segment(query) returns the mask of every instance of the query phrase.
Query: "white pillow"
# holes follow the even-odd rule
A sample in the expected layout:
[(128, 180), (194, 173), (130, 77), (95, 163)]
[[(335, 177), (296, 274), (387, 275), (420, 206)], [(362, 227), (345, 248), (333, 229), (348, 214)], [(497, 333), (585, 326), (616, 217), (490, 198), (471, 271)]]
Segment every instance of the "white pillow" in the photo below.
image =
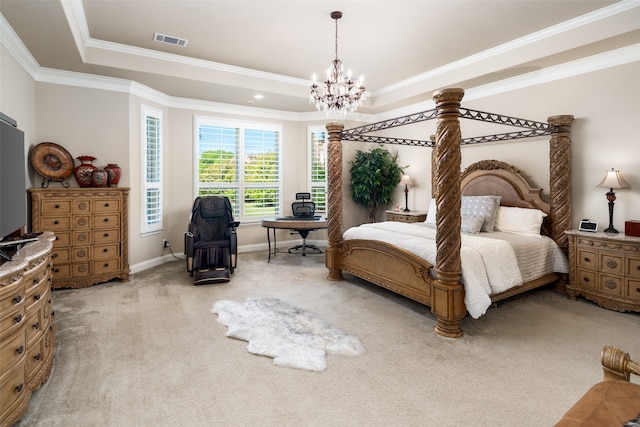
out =
[(429, 206), (425, 223), (430, 224), (436, 224), (436, 203), (434, 198), (432, 198)]
[(493, 232), (495, 220), (496, 211), (499, 205), (501, 197), (499, 196), (462, 196), (461, 216), (469, 216), (484, 217), (484, 222), (480, 231), (487, 232)]
[(500, 206), (497, 211), (495, 225), (495, 229), (500, 231), (533, 236), (540, 236), (540, 231), (543, 219), (548, 215), (537, 209)]

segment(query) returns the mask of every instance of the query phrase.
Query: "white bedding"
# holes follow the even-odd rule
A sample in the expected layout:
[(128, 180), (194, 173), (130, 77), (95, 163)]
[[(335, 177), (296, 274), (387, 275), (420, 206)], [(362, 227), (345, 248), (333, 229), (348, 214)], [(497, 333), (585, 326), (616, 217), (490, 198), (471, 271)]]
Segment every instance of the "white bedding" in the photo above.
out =
[[(465, 287), (465, 304), (468, 312), (475, 319), (484, 314), (491, 304), (490, 295), (503, 292), (522, 283), (552, 272), (568, 273), (568, 262), (565, 255), (553, 240), (547, 237), (534, 237), (502, 232), (474, 234), (462, 234), (461, 248), (462, 282)], [(362, 239), (384, 241), (414, 253), (434, 265), (436, 259), (435, 226), (423, 223), (406, 223), (390, 221), (366, 224), (345, 230), (344, 239)]]

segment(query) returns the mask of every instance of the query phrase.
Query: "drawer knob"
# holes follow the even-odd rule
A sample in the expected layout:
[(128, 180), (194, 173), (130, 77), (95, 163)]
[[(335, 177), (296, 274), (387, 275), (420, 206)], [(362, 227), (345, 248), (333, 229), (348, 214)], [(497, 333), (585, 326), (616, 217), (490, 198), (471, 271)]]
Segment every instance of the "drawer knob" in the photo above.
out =
[(105, 203), (104, 206), (105, 207), (109, 207), (109, 203)]
[(33, 281), (34, 285), (35, 285), (39, 284), (40, 280), (40, 278), (39, 277), (35, 277)]
[[(104, 233), (103, 237), (107, 238), (108, 236), (109, 238), (109, 233)], [(640, 266), (638, 268), (640, 271)]]
[(22, 321), (24, 316), (22, 314), (18, 314), (14, 319), (14, 323), (16, 323), (16, 324), (21, 322)]
[(640, 293), (640, 287), (638, 287), (637, 289), (636, 287), (636, 292)]
[(590, 262), (591, 261), (590, 258), (586, 257), (584, 259), (585, 262)]
[(607, 267), (612, 268), (612, 269), (617, 267), (617, 262), (615, 260), (609, 259), (606, 262)]
[(615, 289), (617, 285), (615, 281), (611, 280), (606, 280), (604, 283), (605, 286), (610, 289)]
[(36, 330), (39, 329), (40, 325), (39, 326), (39, 322), (36, 322), (36, 323), (32, 325), (32, 329)]
[(107, 247), (106, 249), (105, 247), (103, 250), (103, 253), (107, 253), (108, 251)]
[(57, 221), (56, 219), (54, 222), (55, 225), (58, 225), (59, 223), (58, 219)]
[(59, 254), (56, 253), (52, 254), (52, 258), (54, 258), (54, 259), (58, 257), (58, 255)]
[(55, 268), (53, 269), (54, 273), (58, 273), (59, 271), (59, 269), (57, 268)]
[(20, 393), (22, 392), (24, 388), (24, 384), (23, 383), (19, 384), (19, 385), (14, 388), (16, 389), (14, 389), (16, 393)]
[(36, 294), (35, 296), (34, 294), (34, 299), (35, 301), (39, 301), (41, 298), (41, 294)]
[(23, 298), (21, 295), (16, 295), (18, 296), (14, 297), (13, 302), (15, 304), (17, 304), (21, 302)]
[(588, 283), (590, 281), (589, 278), (585, 277), (584, 276), (583, 281)]
[(106, 263), (102, 266), (106, 268), (109, 267), (109, 263)]
[(55, 209), (59, 209), (60, 207), (61, 206), (57, 204), (55, 205), (54, 206)]
[(25, 349), (23, 345), (20, 345), (16, 350), (15, 352), (20, 355), (21, 354), (23, 353)]
[(34, 356), (34, 361), (38, 361), (41, 360), (41, 356), (42, 357), (40, 353), (38, 353), (38, 354)]
[(636, 268), (639, 272), (640, 270), (640, 266), (639, 264)]
[(103, 221), (104, 223), (105, 221), (105, 223), (109, 221), (109, 219), (108, 218), (104, 218)]

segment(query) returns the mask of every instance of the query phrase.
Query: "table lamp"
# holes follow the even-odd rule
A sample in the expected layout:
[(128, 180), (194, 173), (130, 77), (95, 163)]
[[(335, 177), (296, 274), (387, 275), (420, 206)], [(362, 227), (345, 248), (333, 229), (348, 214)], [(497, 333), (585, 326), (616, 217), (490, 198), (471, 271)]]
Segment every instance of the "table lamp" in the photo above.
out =
[(408, 187), (413, 185), (411, 178), (407, 175), (403, 175), (402, 179), (401, 180), (400, 185), (404, 185), (405, 187), (404, 191), (405, 195), (405, 207), (404, 212), (410, 212), (410, 210), (408, 207)]
[(629, 186), (622, 177), (619, 171), (615, 171), (612, 167), (611, 171), (607, 171), (605, 176), (597, 186), (600, 188), (609, 188), (609, 192), (605, 193), (608, 201), (609, 213), (609, 227), (603, 231), (606, 233), (610, 233), (615, 234), (619, 232), (613, 227), (613, 218), (614, 202), (616, 199), (613, 189), (628, 188)]

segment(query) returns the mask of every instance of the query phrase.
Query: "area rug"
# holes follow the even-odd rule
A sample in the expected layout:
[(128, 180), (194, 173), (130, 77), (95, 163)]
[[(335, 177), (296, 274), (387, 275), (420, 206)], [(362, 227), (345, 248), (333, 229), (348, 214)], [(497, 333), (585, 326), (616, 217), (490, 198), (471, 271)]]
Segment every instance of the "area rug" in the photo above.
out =
[(358, 338), (347, 334), (310, 313), (295, 307), (281, 300), (273, 298), (262, 298), (260, 299), (249, 299), (243, 303), (225, 300), (218, 301), (213, 305), (212, 312), (218, 314), (218, 321), (228, 327), (226, 336), (248, 341), (247, 349), (250, 353), (273, 358), (273, 365), (321, 372), (327, 368), (326, 354), (348, 355), (352, 356), (361, 354), (365, 349)]

